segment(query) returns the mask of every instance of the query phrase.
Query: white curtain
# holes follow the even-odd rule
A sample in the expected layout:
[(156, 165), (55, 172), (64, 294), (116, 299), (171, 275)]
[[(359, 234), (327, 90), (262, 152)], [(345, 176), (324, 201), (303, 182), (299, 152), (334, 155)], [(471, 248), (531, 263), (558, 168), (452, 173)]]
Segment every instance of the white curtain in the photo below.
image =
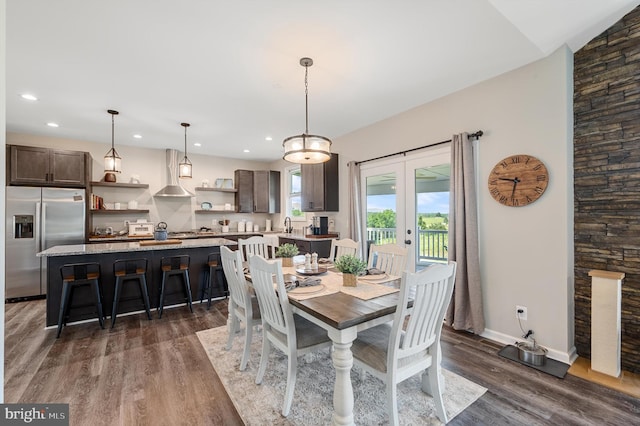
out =
[(360, 252), (363, 258), (366, 258), (366, 242), (363, 236), (362, 229), (361, 189), (360, 165), (354, 161), (352, 161), (347, 164), (349, 169), (349, 188), (348, 192), (349, 200), (349, 237), (360, 244)]
[(484, 332), (485, 324), (483, 312), (482, 294), (478, 250), (478, 233), (473, 146), (466, 133), (453, 136), (451, 148), (450, 207), (449, 230), (449, 243), (448, 247), (449, 259), (457, 262), (457, 269), (454, 293), (445, 318), (446, 323), (456, 329), (471, 331), (477, 334)]

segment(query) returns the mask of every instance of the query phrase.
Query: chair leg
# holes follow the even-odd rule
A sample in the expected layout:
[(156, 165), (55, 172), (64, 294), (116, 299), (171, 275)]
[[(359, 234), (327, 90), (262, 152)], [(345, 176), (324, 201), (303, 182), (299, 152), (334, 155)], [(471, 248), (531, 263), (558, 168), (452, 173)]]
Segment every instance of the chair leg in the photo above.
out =
[(386, 385), (387, 397), (387, 407), (390, 423), (393, 426), (397, 426), (399, 423), (397, 404), (397, 387), (395, 383), (395, 377), (391, 376), (388, 376)]
[(232, 346), (234, 337), (237, 332), (239, 328), (239, 320), (235, 311), (236, 307), (231, 301), (228, 306), (229, 316), (229, 322), (228, 339), (227, 343), (226, 350), (230, 350)]
[(292, 349), (294, 350), (289, 351), (288, 358), (288, 363), (287, 382), (284, 399), (282, 413), (283, 417), (287, 417), (290, 411), (292, 403), (295, 386), (297, 371), (297, 353), (296, 349)]
[(192, 301), (191, 289), (190, 284), (189, 275), (188, 271), (185, 271), (183, 276), (184, 278), (186, 291), (187, 293), (188, 305), (191, 312), (193, 314)]
[(167, 275), (164, 271), (162, 277), (160, 296), (159, 303), (157, 310), (160, 318), (162, 317), (164, 298), (165, 285), (166, 279), (166, 275)]
[(207, 310), (209, 310), (211, 306), (211, 301), (213, 289), (213, 284), (217, 282), (217, 272), (215, 268), (214, 267), (210, 267), (209, 272), (209, 280), (207, 285), (208, 291), (208, 299)]
[(433, 398), (437, 416), (440, 421), (446, 424), (448, 421), (446, 410), (444, 406), (441, 390), (439, 377), (438, 372), (437, 363), (433, 363), (424, 373), (422, 378), (423, 380), (423, 389), (424, 387), (424, 381), (427, 380), (431, 390), (431, 394)]
[(146, 279), (145, 275), (141, 275), (138, 281), (139, 281), (140, 287), (148, 318), (148, 320), (152, 320), (152, 317), (150, 309), (150, 303), (149, 299), (147, 286)]
[(63, 325), (65, 321), (65, 317), (67, 309), (67, 306), (69, 302), (69, 298), (70, 290), (69, 292), (70, 284), (66, 282), (63, 282), (63, 286), (60, 306), (58, 323), (57, 334), (56, 338), (59, 338), (62, 330)]
[(250, 324), (250, 320), (245, 320), (245, 337), (243, 354), (241, 359), (240, 370), (243, 371), (245, 370), (249, 359), (252, 339), (253, 329), (252, 325)]
[(203, 284), (204, 284), (200, 293), (200, 302), (201, 304), (203, 300), (206, 292), (208, 293), (210, 291), (209, 289), (210, 285), (209, 284), (210, 276), (210, 272), (211, 268), (210, 267), (208, 271), (205, 267), (203, 279)]
[(263, 324), (263, 339), (262, 350), (259, 368), (257, 374), (255, 384), (261, 384), (263, 379), (266, 368), (270, 350), (270, 342), (267, 333), (266, 324)]
[(119, 277), (116, 278), (115, 287), (113, 305), (112, 309), (111, 322), (111, 330), (114, 326), (116, 321), (117, 315), (118, 301), (119, 301), (122, 282), (122, 279)]
[(92, 284), (94, 288), (95, 297), (96, 305), (98, 313), (98, 317), (101, 328), (105, 329), (104, 328), (104, 316), (102, 307), (101, 296), (100, 286), (97, 280), (95, 280)]

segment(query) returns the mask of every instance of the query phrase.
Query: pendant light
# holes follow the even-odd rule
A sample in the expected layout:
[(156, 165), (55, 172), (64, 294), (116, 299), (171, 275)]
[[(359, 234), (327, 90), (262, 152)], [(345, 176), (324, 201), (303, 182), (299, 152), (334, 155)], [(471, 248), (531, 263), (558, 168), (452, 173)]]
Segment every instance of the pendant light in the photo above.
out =
[(192, 165), (191, 161), (187, 158), (187, 128), (191, 125), (188, 123), (181, 123), (185, 130), (185, 154), (182, 160), (179, 164), (179, 178), (192, 178)]
[(118, 154), (114, 147), (114, 116), (119, 114), (119, 112), (114, 110), (107, 110), (108, 113), (111, 114), (112, 128), (112, 132), (111, 148), (104, 157), (104, 169), (105, 173), (104, 180), (106, 182), (116, 182), (116, 177), (115, 173), (121, 173), (121, 158)]
[(305, 131), (303, 134), (289, 137), (283, 140), (284, 155), (283, 159), (292, 163), (305, 164), (312, 164), (325, 162), (329, 160), (331, 155), (330, 148), (332, 143), (331, 140), (323, 136), (313, 135), (309, 135), (308, 124), (308, 68), (313, 65), (313, 59), (305, 57), (300, 59), (300, 65), (305, 66)]

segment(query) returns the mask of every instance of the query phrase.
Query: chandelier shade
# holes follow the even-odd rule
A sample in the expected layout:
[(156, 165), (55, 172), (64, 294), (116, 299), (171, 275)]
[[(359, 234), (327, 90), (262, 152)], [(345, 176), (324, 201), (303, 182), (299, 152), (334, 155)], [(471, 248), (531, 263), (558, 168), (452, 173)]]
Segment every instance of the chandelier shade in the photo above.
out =
[(119, 114), (119, 112), (114, 110), (107, 110), (108, 113), (111, 114), (112, 122), (111, 148), (104, 157), (104, 163), (105, 181), (112, 182), (116, 182), (115, 173), (121, 173), (122, 169), (121, 158), (115, 149), (114, 144), (114, 116)]
[(331, 156), (330, 148), (332, 143), (329, 138), (322, 136), (309, 134), (308, 125), (308, 68), (313, 65), (313, 59), (305, 57), (300, 59), (300, 65), (305, 66), (305, 132), (302, 134), (288, 137), (284, 139), (283, 144), (284, 153), (283, 159), (292, 163), (305, 164), (313, 164), (325, 162), (329, 160)]
[(182, 160), (179, 164), (179, 178), (192, 178), (192, 164), (187, 155), (187, 128), (191, 125), (188, 123), (181, 123), (185, 130), (185, 140), (184, 144), (185, 148), (184, 156)]

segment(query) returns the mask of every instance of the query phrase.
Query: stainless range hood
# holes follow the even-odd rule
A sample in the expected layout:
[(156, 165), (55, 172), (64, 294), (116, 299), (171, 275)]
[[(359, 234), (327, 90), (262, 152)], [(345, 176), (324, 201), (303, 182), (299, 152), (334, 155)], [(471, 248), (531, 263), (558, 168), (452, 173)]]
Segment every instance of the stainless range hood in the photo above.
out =
[(194, 197), (194, 195), (181, 186), (178, 179), (178, 151), (173, 149), (166, 149), (166, 159), (168, 171), (167, 174), (167, 178), (168, 184), (154, 195), (154, 197)]

